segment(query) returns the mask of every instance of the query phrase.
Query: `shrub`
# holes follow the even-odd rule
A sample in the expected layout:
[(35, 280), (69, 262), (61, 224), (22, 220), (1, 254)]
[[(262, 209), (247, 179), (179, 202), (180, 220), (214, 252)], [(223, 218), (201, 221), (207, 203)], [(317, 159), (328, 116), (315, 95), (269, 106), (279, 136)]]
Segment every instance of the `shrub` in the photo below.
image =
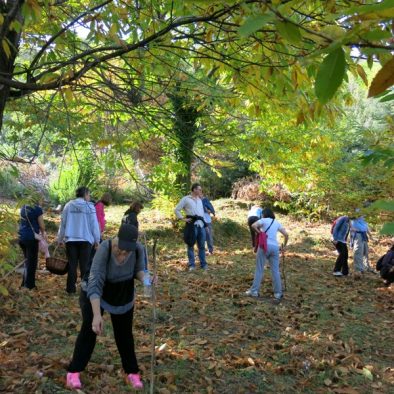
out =
[[(16, 234), (15, 230), (17, 227), (16, 222), (17, 220), (12, 208), (5, 205), (0, 205), (0, 235), (1, 233), (0, 242), (0, 278), (4, 277), (5, 274), (14, 268), (14, 264), (16, 260), (17, 254), (16, 248), (14, 246), (15, 242), (13, 242), (16, 238)], [(8, 295), (8, 290), (4, 285), (0, 283), (0, 294), (4, 295)]]
[(20, 184), (18, 180), (19, 172), (16, 166), (2, 166), (0, 169), (0, 184), (1, 196), (8, 198), (13, 198), (22, 194), (24, 187)]

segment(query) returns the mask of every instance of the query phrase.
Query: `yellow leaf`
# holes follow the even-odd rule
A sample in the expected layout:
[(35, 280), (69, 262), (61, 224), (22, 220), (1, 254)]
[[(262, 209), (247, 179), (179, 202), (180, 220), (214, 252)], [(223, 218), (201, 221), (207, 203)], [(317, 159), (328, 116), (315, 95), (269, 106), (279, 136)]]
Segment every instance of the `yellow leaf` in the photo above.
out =
[(8, 296), (9, 294), (8, 290), (2, 285), (0, 285), (0, 294), (4, 296)]
[(7, 41), (5, 40), (7, 39), (3, 39), (2, 42), (3, 49), (8, 59), (9, 57), (10, 59), (11, 53), (10, 47)]
[(358, 74), (361, 78), (365, 84), (367, 87), (368, 85), (368, 79), (364, 69), (360, 64), (357, 64), (356, 69)]
[(362, 371), (364, 376), (368, 379), (372, 381), (373, 381), (373, 375), (370, 370), (364, 367)]
[(300, 111), (298, 115), (297, 114), (296, 125), (299, 125), (305, 121), (305, 116), (303, 112), (304, 111)]
[(384, 64), (384, 65), (378, 72), (372, 82), (369, 89), (368, 97), (373, 97), (383, 92), (394, 84), (394, 57), (392, 57), (391, 60)]
[(247, 360), (248, 362), (251, 366), (255, 366), (255, 364), (254, 360), (250, 357), (249, 356)]
[[(104, 148), (110, 145), (111, 143), (112, 142), (108, 139), (102, 139), (97, 142), (98, 147), (100, 148)], [(163, 350), (166, 346), (166, 344), (160, 346), (159, 351)]]
[(74, 96), (73, 97), (73, 93), (70, 87), (63, 89), (63, 92), (65, 96), (65, 98), (67, 102), (71, 102), (72, 101)]

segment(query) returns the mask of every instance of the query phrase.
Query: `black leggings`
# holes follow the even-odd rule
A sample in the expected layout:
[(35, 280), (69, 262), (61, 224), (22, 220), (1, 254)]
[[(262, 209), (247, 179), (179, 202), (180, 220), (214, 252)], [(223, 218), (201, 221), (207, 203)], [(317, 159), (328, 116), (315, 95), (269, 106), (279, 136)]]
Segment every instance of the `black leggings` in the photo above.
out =
[(35, 288), (35, 276), (38, 263), (38, 257), (39, 245), (38, 241), (34, 239), (35, 240), (19, 241), (19, 244), (23, 252), (25, 260), (24, 261), (24, 269), (22, 282), (21, 286), (26, 288), (31, 289)]
[(260, 219), (256, 216), (250, 216), (248, 219), (248, 224), (250, 231), (252, 244), (253, 248), (255, 247), (256, 239), (256, 234), (257, 234), (253, 228), (252, 229), (252, 224), (259, 220)]
[[(85, 369), (92, 355), (96, 342), (96, 335), (92, 330), (93, 313), (90, 301), (87, 296), (86, 292), (81, 290), (80, 299), (80, 304), (82, 316), (82, 325), (76, 341), (72, 360), (67, 369), (68, 372), (80, 372)], [(123, 369), (126, 374), (134, 373), (138, 373), (139, 370), (134, 347), (134, 342), (132, 329), (133, 313), (134, 308), (121, 315), (111, 314), (111, 319), (116, 343), (121, 359)]]
[(335, 264), (334, 271), (335, 272), (342, 272), (343, 275), (348, 275), (349, 271), (348, 266), (348, 248), (346, 243), (338, 242), (335, 245), (339, 255), (338, 256)]
[(92, 251), (92, 246), (89, 242), (85, 241), (71, 241), (66, 243), (66, 251), (69, 264), (69, 269), (67, 278), (67, 282), (66, 291), (69, 293), (76, 293), (77, 270), (79, 264), (81, 279), (83, 279), (89, 267), (91, 251)]

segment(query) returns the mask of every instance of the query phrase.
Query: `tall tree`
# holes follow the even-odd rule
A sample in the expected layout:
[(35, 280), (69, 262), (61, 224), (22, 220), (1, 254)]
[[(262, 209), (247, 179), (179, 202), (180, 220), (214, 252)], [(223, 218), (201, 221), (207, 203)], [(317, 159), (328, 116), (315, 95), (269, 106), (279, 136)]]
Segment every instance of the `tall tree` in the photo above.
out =
[[(122, 58), (139, 70), (146, 66), (153, 73), (162, 75), (164, 70), (169, 70), (175, 59), (186, 58), (200, 64), (209, 74), (214, 66), (217, 74), (233, 83), (239, 93), (246, 93), (258, 108), (262, 99), (298, 93), (297, 85), (304, 80), (316, 83), (316, 94), (322, 104), (332, 98), (346, 74), (346, 68), (354, 67), (363, 78), (364, 68), (356, 63), (354, 58), (366, 57), (371, 62), (378, 58), (383, 67), (380, 76), (371, 87), (370, 94), (374, 95), (383, 91), (393, 83), (392, 66), (392, 22), (394, 11), (392, 1), (355, 0), (351, 2), (336, 0), (318, 0), (314, 1), (288, 0), (199, 1), (187, 0), (180, 2), (153, 0), (116, 0), (77, 2), (70, 0), (17, 0), (7, 1), (1, 0), (0, 59), (0, 120), (2, 121), (6, 102), (38, 91), (65, 90), (72, 89), (92, 72), (111, 68), (111, 59)], [(149, 53), (153, 63), (141, 63), (140, 51)], [(171, 58), (173, 62), (165, 63), (162, 58)]]

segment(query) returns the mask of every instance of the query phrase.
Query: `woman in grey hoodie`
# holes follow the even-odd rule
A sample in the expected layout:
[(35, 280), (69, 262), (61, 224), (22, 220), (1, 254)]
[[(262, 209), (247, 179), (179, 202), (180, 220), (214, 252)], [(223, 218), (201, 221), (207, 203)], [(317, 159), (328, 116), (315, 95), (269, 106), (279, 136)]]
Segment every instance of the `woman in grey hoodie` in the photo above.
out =
[(75, 345), (72, 359), (67, 369), (67, 387), (73, 389), (81, 389), (82, 385), (79, 374), (84, 371), (90, 359), (96, 343), (97, 335), (102, 335), (104, 324), (103, 316), (104, 311), (110, 314), (115, 340), (120, 356), (127, 383), (137, 390), (143, 390), (143, 385), (139, 373), (139, 369), (135, 353), (132, 326), (135, 297), (134, 278), (146, 284), (151, 280), (144, 276), (144, 255), (142, 246), (137, 242), (138, 231), (135, 226), (128, 224), (122, 224), (116, 238), (103, 241), (97, 251), (93, 260), (87, 284), (83, 283), (80, 295), (80, 304), (83, 321)]
[(87, 187), (83, 186), (76, 189), (76, 199), (70, 201), (66, 204), (62, 213), (61, 222), (58, 234), (58, 243), (62, 244), (65, 243), (69, 267), (66, 290), (70, 294), (76, 292), (77, 270), (79, 264), (81, 277), (82, 279), (89, 270), (90, 256), (93, 244), (96, 248), (100, 241), (100, 231), (95, 209), (94, 204), (90, 202), (90, 192)]

